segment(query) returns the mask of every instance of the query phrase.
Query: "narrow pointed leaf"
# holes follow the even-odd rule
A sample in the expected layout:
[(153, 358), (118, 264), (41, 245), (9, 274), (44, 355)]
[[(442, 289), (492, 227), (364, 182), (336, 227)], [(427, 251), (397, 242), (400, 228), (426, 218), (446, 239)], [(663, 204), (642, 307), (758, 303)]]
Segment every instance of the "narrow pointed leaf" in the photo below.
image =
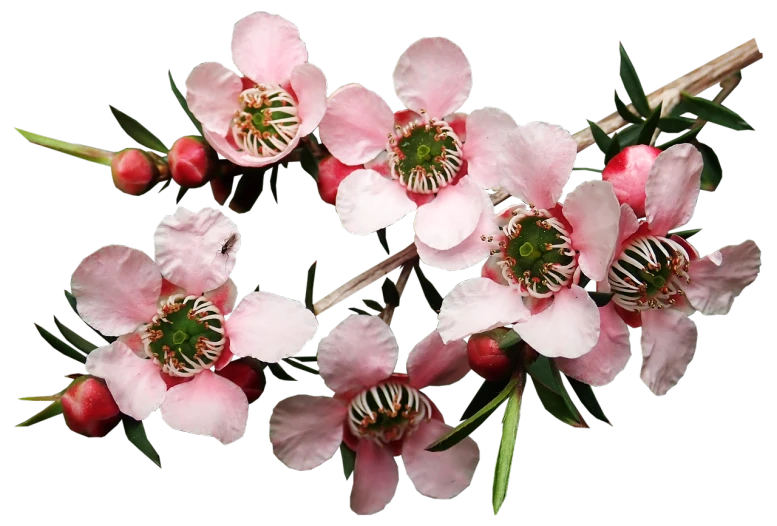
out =
[(314, 308), (313, 297), (314, 286), (317, 263), (318, 262), (314, 262), (309, 268), (307, 275), (305, 298), (305, 302), (306, 308), (315, 314)]
[(683, 117), (669, 116), (667, 117), (661, 117), (658, 123), (658, 127), (661, 131), (669, 133), (679, 133), (689, 129), (694, 125), (695, 120)]
[(628, 122), (638, 124), (642, 122), (642, 118), (634, 114), (620, 98), (616, 89), (614, 96), (615, 103), (617, 112), (622, 118)]
[(149, 459), (161, 468), (161, 460), (158, 454), (147, 438), (144, 427), (143, 422), (134, 419), (128, 415), (122, 414), (122, 420), (126, 436), (129, 441)]
[(382, 312), (384, 308), (381, 304), (374, 300), (368, 299), (364, 300), (362, 300), (365, 305), (371, 309), (372, 309), (378, 312)]
[(271, 191), (274, 199), (276, 203), (278, 203), (277, 186), (278, 173), (279, 169), (279, 165), (275, 164), (272, 168), (270, 183)]
[(640, 134), (644, 126), (644, 122), (643, 124), (632, 124), (622, 130), (618, 133), (619, 149), (621, 150), (628, 146), (636, 145)]
[(400, 295), (394, 283), (391, 279), (387, 278), (383, 282), (382, 288), (383, 298), (386, 305), (390, 304), (396, 306), (400, 306)]
[(316, 181), (318, 181), (319, 168), (316, 160), (312, 152), (307, 148), (303, 148), (300, 155), (300, 166)]
[(296, 379), (291, 376), (277, 363), (268, 363), (267, 366), (273, 375), (277, 378), (284, 381), (296, 381)]
[(389, 253), (390, 255), (390, 251), (387, 239), (387, 232), (385, 227), (383, 228), (382, 228), (377, 231), (377, 235), (380, 243), (388, 255)]
[(427, 447), (426, 450), (434, 452), (444, 451), (452, 447), (468, 436), (484, 422), (512, 393), (519, 380), (518, 376), (514, 376), (508, 383), (500, 393), (471, 417), (461, 423), (454, 429)]
[(576, 394), (578, 398), (591, 415), (599, 420), (611, 425), (612, 425), (605, 415), (595, 395), (591, 386), (568, 376), (566, 377)]
[(700, 189), (707, 191), (715, 191), (722, 179), (722, 168), (717, 156), (712, 148), (705, 144), (696, 142), (695, 145), (701, 154), (704, 162), (704, 165), (701, 177)]
[(245, 213), (251, 210), (261, 194), (264, 187), (264, 178), (267, 167), (246, 169), (245, 173), (241, 176), (229, 205), (229, 208), (238, 213)]
[(495, 398), (504, 388), (509, 381), (509, 377), (501, 381), (491, 381), (485, 380), (462, 415), (460, 420), (465, 420), (471, 417), (479, 411)]
[(317, 356), (295, 356), (294, 355), (293, 360), (300, 362), (317, 362)]
[(48, 343), (56, 350), (66, 356), (82, 363), (86, 363), (86, 357), (81, 353), (66, 343), (62, 341), (35, 323), (35, 326), (39, 333), (43, 338)]
[(176, 85), (174, 81), (170, 71), (168, 71), (169, 80), (170, 82), (171, 88), (176, 98), (183, 109), (187, 115), (198, 131), (200, 135), (203, 135), (202, 127), (200, 122), (196, 119), (189, 109), (188, 104), (185, 98), (179, 90)]
[(611, 140), (605, 132), (594, 122), (588, 120), (589, 125), (591, 129), (592, 135), (597, 146), (602, 152), (606, 154), (609, 149), (611, 144)]
[(546, 410), (561, 421), (575, 427), (587, 428), (588, 426), (575, 406), (562, 382), (560, 374), (554, 362), (543, 356), (539, 356), (536, 360), (527, 366), (527, 372), (531, 375), (534, 386), (541, 401)]
[(637, 144), (642, 144), (649, 145), (652, 141), (653, 136), (657, 128), (662, 110), (662, 103), (659, 103), (649, 118), (644, 122), (638, 136)]
[(65, 142), (36, 134), (16, 128), (21, 135), (30, 142), (53, 150), (96, 163), (110, 166), (113, 157), (116, 153), (100, 149), (82, 145)]
[(343, 441), (340, 446), (341, 458), (342, 456), (343, 469), (346, 480), (349, 479), (354, 469), (356, 456), (354, 451), (347, 446)]
[(19, 400), (24, 401), (47, 401), (52, 402), (56, 401), (60, 399), (60, 394), (56, 395), (39, 396), (27, 397), (19, 398)]
[(426, 299), (430, 307), (434, 312), (439, 313), (440, 311), (443, 299), (432, 283), (428, 280), (422, 271), (419, 263), (417, 260), (414, 264), (414, 268)]
[(681, 96), (682, 107), (687, 111), (706, 121), (736, 130), (754, 130), (743, 118), (733, 111), (721, 104), (698, 97), (694, 97), (684, 92)]
[(682, 238), (687, 240), (688, 239), (696, 234), (702, 230), (701, 228), (697, 229), (693, 229), (681, 231), (673, 232), (669, 232), (669, 236), (675, 235)]
[(296, 361), (292, 358), (284, 358), (283, 361), (296, 368), (311, 374), (315, 374), (317, 375), (321, 373), (315, 369), (314, 369)]
[(61, 333), (66, 340), (82, 352), (88, 354), (93, 350), (97, 348), (97, 346), (93, 344), (65, 326), (55, 317), (54, 318), (55, 323)]
[(369, 316), (373, 315), (361, 309), (351, 307), (347, 309), (349, 310), (356, 313), (360, 315), (365, 315)]
[(620, 77), (635, 109), (644, 117), (649, 117), (651, 114), (651, 110), (642, 86), (635, 69), (623, 45), (621, 43), (619, 47), (620, 55)]
[(188, 191), (190, 189), (185, 187), (180, 187), (178, 193), (176, 197), (176, 204), (179, 204), (182, 199)]
[(610, 146), (607, 151), (605, 155), (605, 165), (608, 164), (611, 159), (617, 155), (621, 150), (619, 134), (615, 134), (611, 139)]
[(690, 130), (684, 134), (673, 139), (663, 144), (657, 146), (660, 150), (665, 150), (672, 146), (679, 144), (690, 143), (694, 141), (696, 137), (700, 132), (701, 128), (695, 128)]
[(520, 410), (525, 381), (525, 371), (521, 371), (518, 382), (512, 392), (508, 401), (503, 419), (501, 440), (496, 463), (492, 494), (493, 514), (497, 514), (506, 497), (520, 416)]
[(56, 400), (42, 411), (16, 426), (17, 427), (28, 427), (58, 415), (62, 414), (63, 410), (62, 404), (60, 400)]
[(591, 298), (598, 307), (603, 307), (607, 305), (611, 300), (614, 294), (610, 293), (597, 292), (589, 291), (588, 293)]
[(511, 348), (517, 345), (522, 342), (522, 339), (518, 333), (514, 330), (510, 330), (499, 342), (499, 348), (502, 350), (506, 350)]
[(172, 179), (167, 179), (163, 185), (158, 192), (159, 193), (160, 193), (170, 186)]
[(167, 154), (170, 150), (153, 134), (137, 121), (114, 107), (110, 106), (111, 111), (121, 127), (129, 136), (141, 145), (153, 150)]

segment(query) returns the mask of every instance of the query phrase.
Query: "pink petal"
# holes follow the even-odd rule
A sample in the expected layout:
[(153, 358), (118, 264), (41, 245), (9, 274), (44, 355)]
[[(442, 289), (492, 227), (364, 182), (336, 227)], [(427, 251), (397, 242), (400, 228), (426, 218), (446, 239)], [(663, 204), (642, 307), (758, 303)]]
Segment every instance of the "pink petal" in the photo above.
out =
[(468, 164), (468, 174), (477, 185), (483, 188), (496, 188), (499, 184), (499, 160), (507, 134), (518, 127), (509, 114), (497, 108), (485, 108), (472, 112), (466, 120), (467, 140), (464, 146), (464, 157)]
[(229, 277), (226, 282), (216, 289), (209, 291), (204, 294), (204, 297), (211, 301), (218, 308), (222, 315), (226, 315), (233, 311), (237, 298), (237, 287)]
[(483, 278), (487, 278), (497, 283), (505, 286), (509, 286), (509, 283), (502, 272), (502, 268), (499, 264), (503, 259), (503, 255), (500, 254), (496, 254), (489, 257), (483, 265), (481, 271), (481, 275)]
[(339, 185), (336, 201), (336, 210), (344, 228), (352, 234), (363, 235), (369, 234), (394, 223), (410, 212), (416, 209), (415, 203), (408, 198), (404, 188), (396, 181), (384, 177), (374, 170), (358, 169), (347, 176)]
[(137, 356), (144, 359), (147, 358), (144, 344), (142, 338), (143, 334), (145, 334), (145, 325), (141, 325), (134, 331), (120, 336), (116, 339), (128, 346), (133, 352)]
[(700, 190), (700, 179), (703, 168), (703, 158), (694, 146), (689, 144), (679, 144), (669, 148), (657, 157), (650, 171), (645, 189), (646, 195), (645, 207), (647, 220), (654, 235), (663, 236), (670, 230), (686, 224), (692, 217)]
[(111, 245), (100, 249), (83, 260), (73, 274), (71, 280), (71, 291), (77, 302), (78, 313), (88, 324), (104, 334), (116, 336), (134, 331), (142, 323), (149, 322), (157, 310), (156, 303), (162, 287), (162, 279), (154, 262), (143, 252), (123, 246)]
[(430, 117), (441, 118), (459, 109), (468, 97), (472, 86), (471, 70), (468, 60), (460, 48), (449, 40), (442, 38), (424, 38), (411, 45), (400, 58), (394, 71), (394, 87), (398, 97), (406, 107), (420, 113), (423, 109)]
[(640, 223), (635, 213), (628, 204), (624, 204), (620, 206), (619, 230), (618, 239), (616, 245), (616, 249), (613, 253), (613, 260), (619, 256), (620, 249), (625, 241), (639, 229)]
[(597, 344), (600, 334), (600, 321), (599, 310), (586, 291), (577, 285), (573, 285), (568, 289), (562, 289), (554, 295), (552, 304), (540, 313), (532, 315), (528, 320), (514, 326), (514, 330), (532, 347), (539, 353), (548, 357), (578, 358), (589, 352)]
[(316, 467), (328, 460), (337, 452), (343, 439), (343, 427), (347, 414), (347, 407), (342, 401), (333, 398), (298, 395), (283, 400), (274, 408), (270, 421), (270, 439), (273, 445), (273, 451), (277, 458), (290, 468), (298, 470), (308, 470)]
[(472, 334), (523, 321), (529, 318), (529, 314), (517, 289), (511, 287), (500, 285), (487, 278), (474, 278), (460, 283), (444, 298), (439, 317), (438, 330), (444, 342), (461, 339)]
[(160, 378), (160, 368), (149, 359), (140, 358), (126, 345), (118, 340), (109, 345), (94, 350), (88, 355), (85, 367), (90, 374), (104, 379), (113, 397), (121, 411), (137, 420), (142, 420), (146, 418), (161, 405), (165, 398), (166, 388), (165, 382)]
[(240, 108), (239, 96), (243, 90), (241, 79), (237, 74), (217, 63), (210, 62), (199, 65), (192, 71), (186, 81), (187, 94), (186, 99), (190, 110), (206, 129), (216, 134), (225, 135), (229, 132), (230, 126), (236, 110)]
[(563, 214), (572, 226), (571, 238), (574, 249), (579, 251), (578, 263), (584, 274), (594, 281), (600, 281), (606, 279), (618, 239), (621, 213), (620, 206), (610, 183), (599, 181), (589, 181), (581, 184), (567, 196), (563, 208)]
[(325, 76), (321, 70), (312, 64), (304, 63), (295, 67), (291, 74), (291, 86), (298, 100), (298, 115), (301, 121), (299, 133), (303, 136), (310, 134), (319, 124), (325, 113), (327, 104), (326, 90), (327, 88)]
[(404, 441), (402, 456), (406, 471), (418, 492), (428, 497), (443, 499), (449, 499), (456, 496), (469, 486), (479, 461), (479, 448), (472, 438), (468, 437), (446, 451), (440, 452), (429, 452), (424, 449), (453, 429), (449, 426), (435, 419), (422, 425)]
[(370, 316), (352, 315), (335, 327), (329, 335), (320, 340), (318, 351), (318, 364), (321, 376), (327, 386), (338, 394), (349, 393), (372, 387), (386, 379), (393, 373), (398, 357), (398, 344), (390, 328), (378, 317)]
[(356, 459), (354, 469), (354, 478), (350, 501), (351, 509), (356, 513), (362, 515), (369, 515), (381, 511), (391, 500), (395, 493), (398, 482), (398, 468), (393, 456), (384, 448), (369, 440), (360, 440), (356, 452)]
[[(482, 211), (477, 225), (472, 233), (468, 237), (452, 248), (447, 250), (437, 250), (425, 244), (416, 235), (415, 242), (419, 256), (423, 262), (429, 265), (446, 270), (458, 270), (470, 267), (488, 257), (492, 248), (496, 248), (499, 241), (502, 237), (496, 222), (492, 203), (487, 193), (481, 190), (481, 197)], [(491, 242), (487, 241), (490, 236)]]
[(439, 333), (435, 330), (415, 346), (408, 357), (407, 366), (407, 373), (409, 377), (409, 385), (418, 389), (432, 385), (437, 386), (448, 385), (456, 382), (465, 376), (470, 370), (467, 354), (467, 343), (462, 340), (456, 340), (447, 344), (443, 343)]
[(220, 154), (232, 162), (240, 166), (249, 167), (262, 167), (276, 162), (285, 157), (295, 149), (299, 142), (301, 137), (299, 129), (294, 137), (287, 145), (285, 150), (273, 156), (263, 157), (256, 157), (246, 152), (238, 151), (226, 137), (222, 135), (213, 133), (206, 129), (203, 130), (204, 137), (211, 146)]
[(571, 134), (559, 126), (538, 122), (533, 122), (524, 126), (520, 126), (508, 134), (505, 140), (500, 170), (502, 186), (511, 194), (541, 209), (551, 208), (559, 201), (564, 186), (570, 177), (576, 156), (577, 144)]
[(229, 444), (242, 437), (245, 431), (248, 414), (248, 401), (241, 388), (232, 382), (208, 370), (203, 370), (195, 376), (192, 381), (174, 386), (168, 392), (161, 409), (162, 418), (171, 427), (177, 430), (200, 435), (212, 436), (224, 444)]
[(465, 176), (456, 184), (441, 189), (434, 200), (420, 207), (416, 215), (414, 224), (416, 236), (425, 244), (437, 250), (445, 250), (453, 248), (472, 234), (477, 226), (483, 209), (482, 191), (469, 177)]
[[(236, 225), (219, 211), (207, 207), (196, 213), (179, 207), (175, 214), (166, 216), (158, 226), (154, 236), (156, 261), (163, 276), (175, 284), (184, 288), (187, 294), (200, 294), (217, 288), (226, 282), (236, 262), (236, 254), (240, 247), (240, 238)], [(222, 254), (223, 247), (229, 241), (233, 242), (231, 248)]]
[(300, 302), (266, 292), (252, 292), (244, 297), (227, 321), (227, 330), (230, 340), (231, 351), (238, 356), (250, 356), (265, 362), (274, 363), (299, 352), (314, 335), (319, 325), (313, 313), (306, 309)]
[(258, 11), (238, 21), (234, 27), (232, 42), (232, 54), (234, 63), (243, 74), (258, 83), (286, 84), (294, 68), (307, 61), (308, 54), (304, 42), (300, 39), (298, 28), (290, 22), (279, 16)]
[(362, 164), (372, 159), (387, 147), (388, 135), (392, 133), (394, 124), (394, 114), (380, 96), (358, 84), (350, 84), (340, 88), (329, 97), (325, 114), (320, 124), (320, 135), (322, 141), (332, 154), (345, 164), (352, 165)]
[(641, 378), (654, 394), (663, 395), (678, 382), (685, 372), (688, 365), (694, 356), (697, 340), (697, 330), (695, 324), (684, 314), (674, 309), (653, 310), (642, 312), (642, 344), (643, 362), (641, 374)]
[(558, 358), (555, 361), (561, 371), (567, 375), (592, 386), (601, 386), (610, 383), (625, 367), (631, 355), (628, 327), (615, 310), (614, 303), (611, 302), (607, 305), (599, 309), (600, 317), (600, 335), (597, 343), (590, 352), (576, 359)]
[(755, 280), (759, 272), (761, 263), (761, 251), (753, 241), (749, 240), (739, 245), (725, 247), (718, 251), (699, 260), (691, 261), (689, 271), (690, 283), (683, 284), (683, 290), (687, 298), (694, 307), (706, 315), (721, 314), (728, 314), (734, 300), (743, 290)]

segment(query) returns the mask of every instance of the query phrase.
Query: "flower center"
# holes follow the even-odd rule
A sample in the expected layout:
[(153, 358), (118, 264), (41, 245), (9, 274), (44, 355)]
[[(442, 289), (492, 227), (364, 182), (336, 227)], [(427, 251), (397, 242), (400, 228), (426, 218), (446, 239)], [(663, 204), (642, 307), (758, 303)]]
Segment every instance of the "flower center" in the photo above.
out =
[(389, 381), (361, 392), (351, 400), (348, 412), (349, 417), (348, 422), (351, 432), (357, 436), (371, 439), (379, 443), (386, 444), (400, 439), (412, 432), (422, 423), (430, 419), (432, 412), (431, 405), (427, 398), (417, 390), (402, 383)]
[(451, 183), (462, 165), (462, 146), (461, 142), (449, 124), (442, 120), (430, 119), (425, 123), (418, 121), (412, 122), (403, 127), (397, 127), (397, 133), (389, 136), (388, 161), (392, 176), (411, 191), (425, 194), (434, 193)]
[(507, 238), (507, 243), (500, 243), (500, 250), (504, 255), (504, 259), (499, 262), (504, 277), (511, 285), (519, 288), (523, 294), (540, 298), (548, 297), (570, 283), (576, 267), (575, 252), (571, 245), (569, 234), (561, 222), (545, 210), (539, 210), (531, 208), (518, 207), (513, 212), (513, 216), (503, 230)]
[(296, 135), (300, 124), (296, 103), (290, 94), (278, 85), (257, 84), (254, 88), (245, 89), (238, 98), (242, 108), (236, 111), (232, 120), (231, 131), (233, 138), (240, 149), (256, 157), (268, 157), (277, 155), (285, 151), (289, 144)]
[(163, 371), (171, 376), (188, 377), (212, 366), (222, 353), (226, 342), (224, 334), (224, 319), (219, 310), (212, 302), (203, 297), (178, 294), (169, 297), (160, 307), (157, 314), (145, 328), (145, 332), (142, 336), (146, 355), (162, 367)]
[(681, 286), (684, 279), (688, 283), (689, 256), (681, 245), (669, 239), (656, 236), (640, 236), (631, 241), (623, 250), (609, 270), (608, 281), (614, 294), (613, 299), (618, 305), (629, 311), (638, 311), (656, 308), (660, 309), (670, 307), (676, 303), (675, 296), (683, 294)]

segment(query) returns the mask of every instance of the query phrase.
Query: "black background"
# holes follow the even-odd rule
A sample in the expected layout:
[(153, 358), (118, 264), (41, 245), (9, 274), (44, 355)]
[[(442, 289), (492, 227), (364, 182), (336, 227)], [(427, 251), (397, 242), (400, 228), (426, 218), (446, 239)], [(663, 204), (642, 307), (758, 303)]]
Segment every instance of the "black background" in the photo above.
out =
[[(649, 30), (622, 33), (579, 27), (575, 31), (547, 29), (551, 25), (489, 14), (423, 17), (373, 17), (354, 11), (292, 10), (321, 63), (328, 64), (329, 79), (359, 79), (390, 92), (391, 57), (399, 53), (400, 39), (415, 39), (417, 30), (446, 29), (473, 51), (473, 60), (480, 65), (480, 94), (474, 104), (511, 104), (523, 119), (567, 119), (574, 129), (611, 108), (617, 74), (616, 39), (623, 39), (650, 89), (729, 46), (729, 40), (743, 39), (742, 32), (688, 28), (675, 32)], [(706, 361), (690, 371), (690, 378), (665, 401), (651, 400), (634, 378), (601, 397), (616, 429), (597, 424), (590, 433), (571, 432), (539, 409), (533, 392), (528, 396), (528, 422), (521, 427), (520, 465), (503, 518), (514, 519), (533, 502), (563, 493), (575, 518), (587, 504), (594, 514), (606, 513), (598, 504), (621, 490), (604, 481), (604, 493), (587, 498), (588, 487), (598, 493), (599, 475), (636, 483), (644, 477), (660, 479), (637, 494), (640, 499), (665, 487), (679, 473), (718, 477), (721, 486), (759, 466), (768, 441), (762, 429), (775, 363)], [(89, 16), (68, 10), (28, 11), (21, 19), (32, 36), (14, 40), (15, 52), (8, 57), (15, 81), (8, 104), (9, 118), (56, 136), (78, 136), (93, 144), (128, 144), (105, 106), (119, 104), (163, 136), (176, 136), (176, 129), (191, 126), (168, 91), (163, 75), (169, 64), (177, 64), (179, 86), (183, 86), (183, 65), (196, 56), (222, 56), (225, 36), (238, 9), (194, 8), (167, 13), (102, 6)], [(52, 393), (72, 363), (53, 353), (36, 334), (30, 321), (51, 319), (51, 314), (66, 312), (61, 286), (75, 259), (104, 239), (138, 239), (151, 246), (151, 217), (176, 204), (174, 190), (154, 198), (128, 199), (106, 183), (103, 170), (22, 144), (9, 135), (5, 150), (15, 168), (6, 177), (22, 177), (29, 197), (17, 197), (6, 216), (30, 236), (23, 255), (10, 247), (5, 252), (23, 258), (21, 267), (12, 263), (10, 279), (25, 287), (30, 338), (13, 351), (14, 393)], [(136, 485), (132, 506), (169, 496), (187, 508), (195, 489), (204, 488), (206, 495), (248, 497), (262, 513), (276, 509), (290, 519), (312, 511), (347, 519), (348, 484), (332, 464), (319, 473), (289, 473), (273, 460), (260, 423), (250, 426), (250, 438), (237, 449), (216, 449), (213, 442), (184, 440), (172, 433), (160, 433), (157, 418), (150, 431), (167, 471), (190, 476), (187, 486)], [(249, 232), (249, 251), (241, 256), (241, 287), (288, 288), (290, 295), (303, 296), (305, 269), (313, 259), (321, 259), (320, 286), (332, 289), (347, 274), (384, 256), (376, 241), (347, 241), (335, 229), (335, 220), (319, 202), (314, 185), (299, 169), (293, 169), (280, 182), (280, 206), (273, 205), (268, 191), (256, 210), (241, 217), (241, 229)], [(765, 180), (774, 172), (765, 138), (771, 125), (761, 121), (770, 93), (763, 64), (747, 69), (744, 82), (729, 101), (755, 125), (757, 132), (735, 134), (710, 125), (700, 137), (720, 151), (726, 173), (719, 193), (705, 195), (706, 208), (774, 207), (774, 198)], [(109, 440), (86, 440), (69, 433), (60, 419), (8, 437), (13, 468), (33, 475), (31, 484), (47, 486), (73, 468), (95, 480), (119, 480), (156, 470), (115, 432)], [(737, 310), (737, 320), (705, 321), (704, 351), (771, 350), (770, 335), (762, 323), (773, 310), (768, 301), (773, 285), (769, 273), (762, 273), (760, 287), (751, 291)], [(490, 471), (486, 456), (496, 454), (494, 419), (476, 435), (484, 454), (476, 488), (456, 506), (419, 507), (403, 483), (400, 502), (383, 518), (396, 519), (419, 513), (444, 520), (468, 513), (480, 520), (488, 517)], [(705, 229), (696, 246), (718, 248), (723, 240), (743, 239), (747, 232), (759, 232), (761, 247), (771, 247), (773, 232), (765, 217), (702, 217)], [(401, 349), (406, 350), (432, 325), (432, 316), (414, 280), (394, 322), (401, 323)], [(434, 395), (454, 423), (477, 386), (465, 382), (457, 392)], [(318, 391), (318, 379), (305, 376), (300, 386), (274, 385), (257, 406), (271, 407), (285, 391)], [(5, 406), (15, 408), (7, 427), (30, 416), (30, 408), (18, 408), (7, 391)], [(407, 243), (402, 234), (393, 233), (395, 249)], [(448, 288), (447, 274), (428, 274)], [(760, 370), (760, 374), (740, 372), (745, 368)], [(698, 374), (713, 367), (718, 374)], [(163, 490), (153, 498), (151, 487)]]

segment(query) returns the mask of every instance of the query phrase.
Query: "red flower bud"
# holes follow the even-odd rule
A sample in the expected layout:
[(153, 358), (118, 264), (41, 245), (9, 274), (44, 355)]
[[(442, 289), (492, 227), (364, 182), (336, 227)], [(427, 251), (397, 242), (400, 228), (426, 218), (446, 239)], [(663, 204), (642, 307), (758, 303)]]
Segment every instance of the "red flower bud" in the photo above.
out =
[(505, 328), (498, 328), (471, 336), (467, 345), (468, 361), (472, 370), (485, 379), (491, 381), (497, 381), (508, 377), (513, 371), (515, 367), (515, 357), (508, 354), (499, 347), (501, 339), (510, 331)]
[(178, 139), (168, 153), (168, 161), (172, 177), (180, 186), (187, 188), (195, 188), (205, 185), (218, 171), (218, 156), (214, 149), (201, 137), (195, 136), (186, 136)]
[(111, 170), (115, 186), (123, 192), (132, 195), (142, 195), (152, 187), (158, 180), (160, 172), (157, 162), (151, 154), (138, 149), (130, 148), (117, 153), (111, 161)]
[(265, 364), (253, 358), (243, 358), (230, 362), (227, 366), (215, 373), (231, 381), (240, 387), (247, 397), (249, 404), (257, 400), (263, 392), (266, 384), (266, 378), (263, 371)]
[(345, 165), (334, 157), (330, 155), (319, 161), (318, 188), (322, 201), (335, 206), (338, 187), (342, 181), (355, 170), (363, 168), (361, 165), (353, 166)]
[(63, 413), (66, 424), (73, 431), (88, 437), (102, 437), (106, 435), (118, 424), (121, 419), (120, 411), (104, 381), (95, 377), (84, 375), (77, 379), (66, 389), (61, 398)]
[(613, 157), (602, 172), (602, 179), (611, 183), (618, 199), (621, 204), (628, 204), (634, 211), (639, 218), (645, 216), (645, 201), (646, 197), (645, 190), (647, 179), (651, 168), (655, 160), (662, 151), (657, 148), (646, 145), (637, 145), (624, 148), (620, 153)]

